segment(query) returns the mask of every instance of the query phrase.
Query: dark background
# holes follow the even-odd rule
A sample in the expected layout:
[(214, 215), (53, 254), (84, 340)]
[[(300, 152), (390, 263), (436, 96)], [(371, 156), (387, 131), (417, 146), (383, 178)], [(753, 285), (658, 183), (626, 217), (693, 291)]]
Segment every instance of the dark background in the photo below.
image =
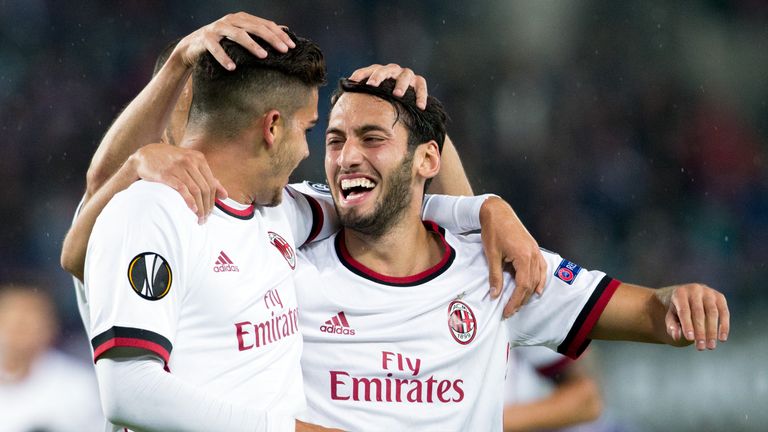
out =
[(336, 80), (367, 64), (395, 62), (409, 67), (428, 78), (430, 93), (443, 101), (453, 119), (449, 128), (476, 192), (496, 192), (512, 203), (540, 244), (588, 268), (599, 268), (623, 280), (654, 286), (699, 280), (727, 294), (733, 315), (732, 340), (712, 353), (625, 344), (595, 344), (609, 410), (630, 430), (761, 430), (768, 421), (768, 355), (765, 282), (768, 251), (768, 177), (766, 173), (768, 122), (768, 3), (760, 0), (658, 1), (326, 1), (198, 2), (174, 1), (74, 2), (0, 0), (0, 261), (0, 282), (31, 280), (52, 288), (58, 299), (63, 330), (59, 346), (86, 359), (88, 355), (68, 276), (57, 266), (61, 242), (84, 188), (85, 173), (92, 154), (111, 121), (148, 81), (156, 54), (166, 43), (230, 12), (242, 10), (274, 20), (318, 42), (326, 54), (331, 84), (321, 92), (321, 123), (310, 139), (311, 156), (298, 170), (294, 179), (322, 180), (322, 134), (328, 95)]

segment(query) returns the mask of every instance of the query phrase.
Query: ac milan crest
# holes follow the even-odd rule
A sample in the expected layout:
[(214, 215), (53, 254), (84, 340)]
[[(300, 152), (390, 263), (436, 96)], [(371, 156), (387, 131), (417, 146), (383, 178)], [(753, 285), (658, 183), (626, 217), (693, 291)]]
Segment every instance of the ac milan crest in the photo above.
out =
[(269, 231), (268, 234), (271, 244), (274, 245), (283, 256), (291, 268), (291, 269), (295, 269), (296, 260), (296, 256), (294, 251), (290, 244), (281, 236), (279, 234)]
[(474, 339), (477, 329), (476, 320), (474, 314), (468, 305), (459, 300), (455, 300), (450, 303), (448, 310), (448, 327), (454, 339), (459, 343), (463, 345), (469, 344)]

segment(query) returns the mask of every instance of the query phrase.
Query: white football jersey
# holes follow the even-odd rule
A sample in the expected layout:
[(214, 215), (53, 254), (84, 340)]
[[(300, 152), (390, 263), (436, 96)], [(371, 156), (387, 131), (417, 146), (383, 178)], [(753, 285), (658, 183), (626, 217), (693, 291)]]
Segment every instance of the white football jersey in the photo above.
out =
[[(302, 307), (300, 321), (304, 336), (303, 371), (309, 410), (305, 420), (348, 430), (500, 430), (502, 426), (503, 390), (509, 345), (544, 345), (575, 357), (589, 344), (588, 334), (619, 283), (601, 272), (585, 270), (553, 253), (543, 253), (550, 269), (545, 294), (534, 298), (509, 320), (501, 320), (502, 310), (513, 289), (507, 289), (501, 299), (491, 300), (489, 294), (488, 269), (479, 235), (454, 236), (430, 223), (425, 223), (429, 229), (443, 233), (444, 257), (436, 266), (411, 277), (390, 277), (376, 273), (353, 259), (345, 248), (342, 233), (304, 247), (299, 255), (301, 263), (296, 274), (299, 300)], [(508, 274), (504, 286), (514, 286)]]
[(243, 405), (257, 406), (277, 414), (297, 415), (305, 406), (299, 361), (302, 345), (298, 326), (297, 307), (293, 275), (297, 264), (296, 247), (319, 230), (313, 228), (312, 219), (317, 219), (316, 202), (286, 188), (282, 204), (275, 207), (245, 206), (230, 200), (219, 201), (205, 224), (201, 225), (177, 192), (165, 185), (140, 181), (113, 197), (98, 219), (89, 242), (85, 268), (85, 296), (88, 302), (91, 341), (95, 360), (114, 347), (137, 347), (153, 352), (165, 361), (170, 372), (218, 397)]

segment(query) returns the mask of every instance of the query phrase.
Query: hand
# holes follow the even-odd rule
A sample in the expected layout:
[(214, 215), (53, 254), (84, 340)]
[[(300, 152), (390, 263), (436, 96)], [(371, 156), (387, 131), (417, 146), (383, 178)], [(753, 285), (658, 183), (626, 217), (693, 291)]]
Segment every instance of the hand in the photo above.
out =
[(191, 210), (197, 214), (199, 223), (203, 224), (213, 208), (216, 198), (223, 199), (227, 198), (227, 192), (221, 184), (213, 175), (203, 154), (198, 151), (174, 146), (162, 143), (145, 145), (129, 158), (129, 162), (135, 165), (138, 177), (150, 181), (166, 184), (180, 193)]
[(208, 51), (212, 54), (221, 65), (229, 70), (234, 70), (236, 66), (220, 45), (221, 39), (226, 38), (238, 43), (259, 58), (267, 58), (267, 51), (253, 40), (249, 35), (250, 34), (260, 37), (282, 53), (287, 52), (291, 48), (295, 48), (295, 44), (281, 26), (271, 21), (242, 12), (230, 14), (212, 23), (201, 28), (182, 39), (174, 49), (174, 53), (178, 53), (186, 67), (194, 65), (199, 56)]
[(497, 197), (489, 197), (483, 204), (480, 211), (481, 234), (490, 274), (491, 298), (497, 298), (501, 293), (503, 278), (503, 266), (510, 263), (514, 269), (516, 287), (511, 297), (505, 306), (503, 312), (503, 317), (507, 318), (516, 312), (521, 306), (527, 302), (534, 291), (542, 295), (546, 281), (547, 265), (536, 242), (519, 219), (512, 208), (503, 200)]
[(396, 79), (396, 84), (392, 94), (395, 96), (400, 97), (404, 96), (409, 86), (413, 86), (416, 94), (416, 103), (419, 108), (423, 110), (426, 108), (428, 94), (426, 81), (424, 77), (415, 74), (411, 69), (402, 67), (396, 64), (391, 63), (386, 65), (375, 64), (370, 66), (358, 69), (349, 77), (350, 80), (360, 82), (366, 80), (366, 84), (376, 87), (383, 81), (389, 78)]
[(296, 420), (295, 431), (298, 432), (343, 432), (339, 429), (331, 428), (327, 428), (317, 425), (300, 421), (301, 420)]
[(728, 337), (730, 324), (730, 316), (726, 300), (723, 294), (707, 286), (696, 283), (673, 286), (656, 291), (667, 308), (665, 319), (667, 332), (672, 339), (677, 342), (683, 337), (687, 340), (696, 343), (697, 350), (715, 349), (718, 339), (722, 342), (726, 341)]

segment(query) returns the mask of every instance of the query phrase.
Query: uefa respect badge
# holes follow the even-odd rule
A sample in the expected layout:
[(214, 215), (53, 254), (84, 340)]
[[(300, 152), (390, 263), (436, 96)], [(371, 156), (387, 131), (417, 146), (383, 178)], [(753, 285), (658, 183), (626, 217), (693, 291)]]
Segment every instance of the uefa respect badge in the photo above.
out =
[(571, 285), (578, 274), (581, 270), (581, 267), (578, 265), (565, 259), (563, 259), (556, 270), (554, 274), (557, 278), (570, 285)]

